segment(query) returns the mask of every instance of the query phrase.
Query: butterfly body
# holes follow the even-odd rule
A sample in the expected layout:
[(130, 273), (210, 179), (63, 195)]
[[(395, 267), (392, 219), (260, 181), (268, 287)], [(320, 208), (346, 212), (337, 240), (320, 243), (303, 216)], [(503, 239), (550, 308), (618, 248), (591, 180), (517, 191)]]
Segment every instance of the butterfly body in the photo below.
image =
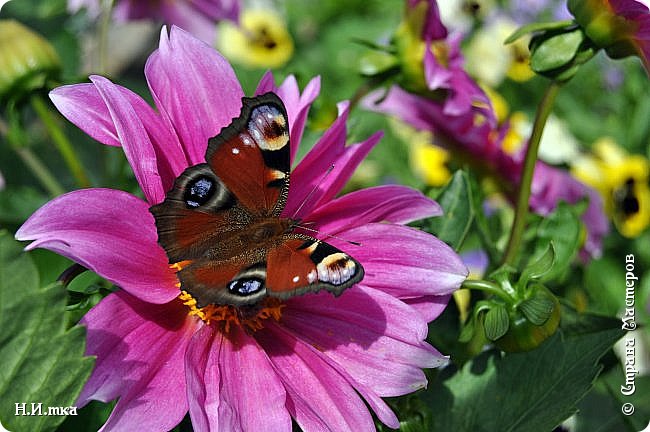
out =
[(268, 296), (284, 298), (325, 289), (337, 295), (363, 278), (363, 267), (349, 255), (330, 245), (298, 231), (298, 221), (282, 216), (289, 190), (290, 158), (288, 117), (282, 101), (274, 94), (268, 93), (255, 98), (244, 98), (241, 115), (209, 141), (205, 162), (189, 167), (179, 176), (163, 202), (150, 208), (155, 218), (160, 244), (166, 251), (170, 264), (176, 267), (181, 288), (195, 298), (199, 307), (210, 304), (253, 305)]

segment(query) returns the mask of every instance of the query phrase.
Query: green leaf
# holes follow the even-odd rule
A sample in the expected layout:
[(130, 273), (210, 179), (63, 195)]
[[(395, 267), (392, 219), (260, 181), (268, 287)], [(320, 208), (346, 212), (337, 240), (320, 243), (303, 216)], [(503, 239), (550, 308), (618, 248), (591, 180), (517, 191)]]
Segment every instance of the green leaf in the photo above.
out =
[(44, 416), (15, 416), (16, 404), (26, 403), (27, 409), (31, 409), (31, 403), (41, 403), (44, 413), (50, 407), (71, 407), (92, 370), (95, 359), (83, 356), (85, 348), (85, 331), (83, 327), (76, 326), (66, 330), (65, 320), (66, 289), (57, 283), (44, 288), (39, 288), (38, 272), (30, 257), (22, 252), (22, 247), (5, 231), (0, 236), (0, 357), (2, 361), (0, 372), (0, 417), (2, 424), (13, 431), (41, 431), (52, 430), (66, 418), (60, 415)]
[(525, 267), (519, 280), (519, 283), (525, 286), (531, 280), (539, 279), (548, 273), (552, 268), (555, 262), (555, 249), (552, 240), (542, 255), (533, 262)]
[(436, 198), (437, 202), (440, 204), (444, 211), (443, 215), (439, 217), (431, 219), (430, 226), (430, 230), (440, 239), (444, 241), (456, 250), (460, 248), (471, 227), (474, 218), (475, 210), (472, 204), (472, 200), (471, 183), (467, 173), (460, 170), (455, 172), (452, 178)]
[[(621, 384), (625, 382), (624, 368), (619, 364), (600, 378), (593, 389), (578, 405), (579, 411), (575, 420), (575, 432), (636, 432), (644, 430), (650, 420), (650, 376), (643, 376), (637, 375), (635, 381), (636, 390), (633, 395), (626, 396), (621, 394), (620, 389)], [(626, 403), (631, 403), (634, 407), (634, 414), (627, 416), (622, 413), (622, 406)]]
[(500, 338), (508, 331), (509, 325), (509, 316), (506, 307), (500, 304), (494, 304), (488, 311), (485, 316), (484, 327), (486, 336), (489, 340), (493, 341)]
[(536, 255), (541, 254), (545, 251), (549, 244), (552, 243), (555, 257), (555, 264), (552, 269), (539, 278), (543, 281), (551, 280), (561, 275), (568, 269), (581, 246), (580, 237), (581, 236), (582, 224), (577, 208), (569, 205), (564, 202), (560, 202), (555, 210), (542, 221), (537, 230), (537, 238), (535, 244)]
[(362, 75), (369, 76), (377, 75), (386, 71), (398, 65), (398, 59), (393, 55), (389, 53), (378, 51), (369, 51), (360, 58), (359, 63), (359, 70)]
[(550, 30), (558, 30), (570, 26), (574, 24), (574, 22), (570, 20), (565, 21), (556, 22), (534, 23), (530, 23), (520, 27), (507, 38), (504, 42), (504, 44), (509, 44), (517, 40), (527, 34), (541, 31)]
[(537, 290), (532, 297), (522, 302), (518, 307), (526, 318), (533, 324), (540, 326), (546, 322), (552, 314), (555, 304), (554, 300), (543, 290)]
[(451, 375), (452, 366), (443, 370), (437, 379), (422, 396), (432, 411), (428, 430), (441, 431), (461, 431), (548, 432), (576, 411), (576, 404), (588, 391), (602, 368), (597, 362), (623, 334), (619, 320), (581, 315), (573, 320), (582, 324), (557, 333), (535, 350), (529, 352), (503, 355), (495, 351), (485, 352), (466, 364), (462, 369)]
[(555, 35), (544, 39), (536, 38), (533, 40), (530, 64), (533, 70), (540, 73), (567, 66), (575, 57), (584, 39), (584, 35), (580, 29), (577, 29), (572, 31)]

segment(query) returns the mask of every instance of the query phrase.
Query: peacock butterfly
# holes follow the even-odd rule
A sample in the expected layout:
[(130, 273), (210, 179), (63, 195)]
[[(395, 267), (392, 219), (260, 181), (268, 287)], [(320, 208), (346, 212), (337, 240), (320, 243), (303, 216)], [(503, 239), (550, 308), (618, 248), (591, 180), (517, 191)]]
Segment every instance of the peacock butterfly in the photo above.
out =
[(290, 165), (289, 125), (286, 110), (280, 98), (271, 92), (252, 98), (243, 98), (240, 116), (209, 141), (205, 157), (206, 162), (189, 167), (177, 179), (163, 202), (149, 208), (155, 219), (159, 244), (165, 249), (170, 264), (176, 268), (181, 288), (192, 296), (200, 307), (212, 304), (241, 306), (254, 304), (268, 296), (284, 299), (301, 294), (326, 290), (338, 295), (364, 277), (364, 269), (358, 261), (330, 244), (298, 231), (300, 221), (280, 216), (286, 204), (289, 189)]

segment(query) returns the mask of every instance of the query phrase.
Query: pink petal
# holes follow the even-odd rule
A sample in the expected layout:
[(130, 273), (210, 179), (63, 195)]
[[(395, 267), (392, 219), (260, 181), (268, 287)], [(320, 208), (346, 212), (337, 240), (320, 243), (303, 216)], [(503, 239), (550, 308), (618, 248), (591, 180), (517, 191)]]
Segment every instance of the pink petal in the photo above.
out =
[[(342, 240), (333, 238), (328, 240), (332, 245), (346, 251), (363, 265), (365, 272), (363, 284), (386, 292), (399, 298), (420, 297), (424, 295), (446, 295), (457, 289), (467, 276), (468, 271), (460, 258), (448, 245), (431, 235), (415, 229), (399, 225), (370, 223), (364, 226), (342, 231), (337, 234)], [(346, 241), (359, 242), (361, 246), (352, 245)]]
[(291, 431), (291, 418), (285, 406), (286, 396), (285, 390), (280, 379), (272, 367), (267, 356), (254, 339), (248, 335), (240, 328), (235, 326), (222, 341), (219, 359), (212, 364), (208, 363), (207, 367), (219, 368), (222, 379), (222, 384), (219, 389), (209, 385), (208, 392), (218, 393), (221, 400), (219, 407), (220, 416), (232, 416), (233, 428), (220, 427), (224, 432), (232, 430)]
[(16, 233), (17, 240), (35, 240), (25, 248), (29, 250), (39, 247), (49, 249), (81, 264), (141, 299), (153, 303), (167, 303), (179, 294), (175, 274), (168, 268), (168, 261), (163, 249), (157, 243), (157, 234), (153, 218), (145, 202), (125, 192), (108, 189), (86, 189), (65, 194), (51, 201), (34, 213)]
[(135, 430), (166, 431), (178, 424), (188, 410), (186, 397), (183, 359), (191, 334), (195, 331), (196, 321), (189, 318), (181, 302), (175, 301), (162, 305), (147, 304), (122, 291), (107, 296), (85, 316), (82, 322), (87, 328), (88, 342), (86, 354), (98, 356), (95, 368), (77, 403), (83, 405), (90, 399), (108, 401), (120, 395), (119, 401), (101, 431), (122, 430)]
[(265, 350), (277, 374), (284, 384), (287, 394), (286, 407), (303, 430), (360, 431), (375, 431), (372, 419), (366, 407), (349, 383), (337, 372), (320, 358), (312, 347), (291, 336), (288, 332), (270, 321), (265, 329), (255, 333), (255, 338)]
[(145, 128), (133, 106), (116, 86), (108, 80), (99, 76), (90, 77), (106, 105), (116, 129), (119, 140), (122, 144), (125, 154), (146, 197), (150, 204), (160, 203), (164, 198), (165, 194), (157, 168), (156, 154), (153, 145)]
[(402, 301), (410, 306), (420, 314), (426, 322), (430, 322), (436, 319), (445, 310), (451, 295), (445, 295), (443, 296), (426, 296), (415, 298), (411, 298), (403, 299)]
[(93, 138), (106, 145), (117, 146), (121, 145), (114, 125), (107, 107), (97, 90), (93, 84), (77, 84), (75, 85), (68, 85), (56, 88), (49, 93), (50, 98), (59, 111), (70, 121)]
[(150, 56), (145, 67), (145, 73), (157, 107), (163, 118), (178, 135), (191, 166), (204, 161), (208, 139), (218, 134), (222, 128), (230, 124), (233, 118), (237, 117), (240, 111), (243, 92), (231, 66), (218, 52), (177, 27), (173, 27), (168, 38), (164, 27), (161, 36), (159, 49)]
[(394, 185), (388, 185), (364, 189), (350, 193), (326, 203), (312, 212), (305, 218), (305, 222), (314, 222), (313, 228), (317, 229), (323, 234), (334, 234), (342, 230), (374, 222), (388, 221), (393, 223), (404, 224), (423, 218), (442, 215), (442, 210), (436, 202), (426, 197), (420, 192), (410, 188)]
[(202, 326), (193, 336), (186, 351), (185, 364), (187, 391), (187, 396), (189, 403), (189, 412), (193, 429), (198, 432), (207, 432), (211, 430), (210, 425), (215, 425), (214, 429), (219, 430), (219, 418), (218, 414), (219, 400), (218, 395), (211, 392), (209, 397), (206, 383), (215, 388), (220, 388), (221, 380), (218, 367), (206, 368), (209, 358), (218, 357), (221, 343), (221, 337), (213, 344), (215, 337), (215, 332), (212, 326)]
[[(59, 111), (69, 120), (93, 138), (106, 145), (118, 146), (122, 145), (116, 131), (115, 126), (107, 106), (97, 88), (94, 84), (79, 84), (59, 87), (50, 92), (50, 98)], [(126, 88), (114, 85), (130, 103), (140, 119), (154, 147), (157, 161), (158, 172), (163, 182), (164, 191), (170, 189), (175, 179), (188, 165), (175, 132), (169, 130), (160, 117), (142, 98)]]
[(427, 332), (427, 323), (410, 306), (383, 292), (360, 285), (346, 290), (338, 299), (327, 293), (292, 299), (283, 314), (282, 322), (287, 328), (338, 364), (357, 381), (381, 396), (393, 396), (406, 394), (426, 386), (427, 381), (421, 369), (437, 367), (447, 362), (445, 358), (424, 342)]
[(449, 81), (452, 76), (452, 72), (443, 65), (439, 63), (432, 51), (431, 45), (427, 44), (424, 55), (423, 65), (424, 67), (425, 80), (430, 91), (431, 90), (435, 90), (441, 88), (449, 88)]
[[(292, 173), (292, 180), (287, 204), (283, 212), (285, 216), (301, 219), (320, 203), (329, 201), (338, 193), (349, 179), (356, 168), (383, 135), (379, 131), (363, 142), (346, 146), (346, 123), (349, 112), (346, 108), (313, 148), (297, 166)], [(310, 198), (305, 202), (306, 197)], [(300, 212), (296, 212), (300, 207)]]
[(258, 95), (268, 92), (274, 92), (281, 98), (285, 105), (289, 119), (290, 131), (291, 161), (293, 162), (301, 141), (310, 107), (313, 102), (320, 92), (320, 77), (313, 78), (307, 85), (301, 95), (296, 79), (293, 75), (289, 75), (285, 80), (280, 87), (275, 86), (273, 75), (269, 70), (261, 79), (255, 94)]
[(213, 44), (216, 42), (217, 28), (217, 22), (213, 19), (197, 10), (194, 6), (185, 1), (175, 1), (173, 2), (161, 2), (159, 7), (165, 23), (177, 26), (187, 31), (207, 44)]

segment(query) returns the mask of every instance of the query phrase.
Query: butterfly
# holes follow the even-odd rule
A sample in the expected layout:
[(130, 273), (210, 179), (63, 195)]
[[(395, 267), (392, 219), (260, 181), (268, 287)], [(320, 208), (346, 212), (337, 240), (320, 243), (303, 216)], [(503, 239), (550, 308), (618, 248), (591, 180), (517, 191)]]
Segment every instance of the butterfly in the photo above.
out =
[(159, 243), (167, 253), (170, 265), (176, 268), (181, 290), (188, 292), (197, 302), (198, 308), (209, 304), (241, 306), (254, 304), (268, 296), (285, 299), (298, 295), (326, 290), (336, 295), (364, 278), (363, 266), (348, 254), (325, 242), (300, 232), (299, 221), (281, 216), (287, 201), (290, 179), (289, 121), (283, 102), (273, 92), (252, 98), (242, 98), (241, 114), (209, 141), (204, 162), (187, 168), (175, 181), (164, 201), (149, 208), (155, 219)]

